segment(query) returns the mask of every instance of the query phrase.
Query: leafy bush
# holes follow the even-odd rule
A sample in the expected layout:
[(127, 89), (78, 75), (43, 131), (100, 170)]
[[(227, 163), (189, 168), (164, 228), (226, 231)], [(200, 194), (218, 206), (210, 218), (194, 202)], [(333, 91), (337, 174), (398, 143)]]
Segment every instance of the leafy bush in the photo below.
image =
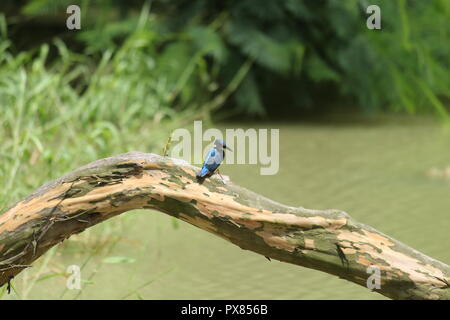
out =
[[(175, 10), (167, 14), (167, 20), (175, 32), (180, 32), (192, 23), (205, 26), (224, 14), (222, 27), (214, 31), (225, 43), (220, 48), (224, 48), (227, 60), (221, 60), (224, 79), (228, 70), (235, 70), (237, 65), (246, 59), (255, 60), (254, 66), (235, 95), (237, 104), (248, 112), (261, 113), (268, 107), (265, 102), (278, 91), (276, 79), (288, 79), (281, 84), (289, 88), (282, 91), (289, 96), (289, 106), (305, 107), (316, 98), (309, 88), (331, 83), (344, 95), (356, 98), (360, 107), (373, 110), (389, 107), (393, 110), (404, 110), (411, 112), (433, 109), (443, 116), (447, 115), (441, 99), (450, 97), (450, 79), (448, 72), (450, 66), (449, 37), (450, 3), (444, 0), (430, 1), (345, 1), (322, 0), (312, 1), (275, 0), (262, 2), (254, 0), (222, 1), (221, 10), (213, 9), (210, 1), (169, 1)], [(382, 15), (382, 30), (369, 30), (366, 26), (366, 9), (371, 4), (379, 4)], [(184, 13), (185, 23), (179, 24), (179, 16)]]
[[(262, 115), (269, 109), (292, 108), (322, 108), (318, 100), (329, 89), (335, 90), (343, 97), (350, 97), (364, 110), (388, 109), (407, 112), (434, 111), (444, 117), (448, 116), (444, 104), (449, 98), (450, 78), (448, 74), (450, 59), (449, 34), (450, 4), (447, 0), (422, 1), (418, 0), (376, 0), (369, 2), (365, 0), (314, 0), (306, 1), (284, 0), (230, 0), (222, 1), (200, 0), (165, 0), (124, 2), (110, 0), (102, 2), (82, 1), (83, 27), (76, 38), (83, 43), (85, 53), (97, 54), (120, 45), (132, 35), (144, 55), (149, 55), (154, 61), (155, 69), (142, 68), (140, 73), (146, 80), (146, 73), (156, 74), (183, 104), (200, 108), (216, 97), (220, 88), (227, 88), (240, 69), (242, 78), (237, 84), (229, 104), (236, 107), (236, 112)], [(22, 13), (35, 16), (62, 13), (71, 1), (32, 0), (22, 8)], [(366, 9), (372, 3), (381, 7), (382, 30), (368, 30), (366, 26)], [(137, 25), (144, 26), (138, 34), (134, 33)], [(252, 64), (246, 73), (246, 64)]]

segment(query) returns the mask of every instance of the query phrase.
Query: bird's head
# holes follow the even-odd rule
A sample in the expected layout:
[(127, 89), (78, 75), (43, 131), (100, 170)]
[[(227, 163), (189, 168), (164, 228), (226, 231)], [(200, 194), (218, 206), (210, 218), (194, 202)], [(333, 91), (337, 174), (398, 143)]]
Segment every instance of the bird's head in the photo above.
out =
[(230, 151), (232, 151), (232, 149), (228, 147), (227, 148), (226, 142), (220, 139), (216, 139), (214, 143), (217, 150), (218, 149), (222, 149), (224, 148)]

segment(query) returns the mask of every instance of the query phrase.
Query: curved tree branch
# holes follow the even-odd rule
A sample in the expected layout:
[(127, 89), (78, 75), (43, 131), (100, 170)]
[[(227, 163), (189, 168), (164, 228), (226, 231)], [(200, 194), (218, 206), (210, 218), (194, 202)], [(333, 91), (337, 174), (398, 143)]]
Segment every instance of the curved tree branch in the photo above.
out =
[(0, 286), (6, 283), (54, 245), (87, 228), (129, 210), (145, 208), (159, 210), (221, 237), (244, 249), (254, 251), (267, 257), (326, 272), (366, 287), (368, 277), (367, 268), (373, 264), (381, 270), (381, 288), (374, 290), (388, 297), (396, 299), (450, 299), (450, 267), (419, 252), (365, 225), (355, 222), (347, 213), (336, 210), (311, 210), (300, 207), (285, 206), (231, 183), (224, 184), (221, 179), (214, 176), (200, 185), (195, 179), (196, 168), (183, 161), (144, 153), (128, 153), (93, 162), (45, 185), (0, 215)]

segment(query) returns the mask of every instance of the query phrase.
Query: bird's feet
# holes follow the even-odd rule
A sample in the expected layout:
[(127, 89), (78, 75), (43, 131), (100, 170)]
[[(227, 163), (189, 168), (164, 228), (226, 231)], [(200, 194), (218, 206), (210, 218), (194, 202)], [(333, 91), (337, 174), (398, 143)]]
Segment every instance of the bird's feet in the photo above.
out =
[(222, 177), (219, 170), (217, 168), (217, 173), (220, 177), (223, 183), (223, 184), (227, 184), (226, 180)]

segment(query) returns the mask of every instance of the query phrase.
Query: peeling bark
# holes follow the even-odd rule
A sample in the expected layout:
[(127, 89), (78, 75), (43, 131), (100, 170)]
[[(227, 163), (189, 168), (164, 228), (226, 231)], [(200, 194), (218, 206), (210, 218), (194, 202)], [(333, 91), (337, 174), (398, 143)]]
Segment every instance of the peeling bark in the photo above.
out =
[(381, 272), (381, 288), (373, 290), (393, 299), (450, 299), (450, 266), (433, 259), (370, 227), (356, 222), (347, 213), (337, 210), (313, 210), (282, 205), (230, 182), (225, 184), (216, 175), (199, 184), (195, 178), (196, 168), (180, 160), (143, 153), (128, 153), (93, 162), (41, 187), (0, 216), (0, 286), (5, 284), (50, 248), (74, 234), (123, 212), (136, 209), (154, 209), (168, 214), (221, 237), (244, 249), (253, 251), (266, 257), (329, 273), (364, 286), (369, 276), (366, 269), (370, 266), (377, 266)]

